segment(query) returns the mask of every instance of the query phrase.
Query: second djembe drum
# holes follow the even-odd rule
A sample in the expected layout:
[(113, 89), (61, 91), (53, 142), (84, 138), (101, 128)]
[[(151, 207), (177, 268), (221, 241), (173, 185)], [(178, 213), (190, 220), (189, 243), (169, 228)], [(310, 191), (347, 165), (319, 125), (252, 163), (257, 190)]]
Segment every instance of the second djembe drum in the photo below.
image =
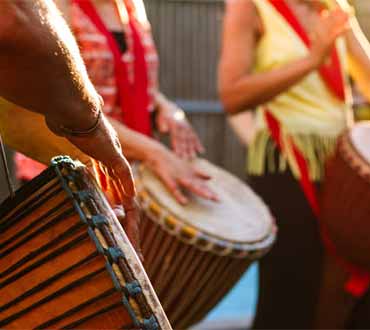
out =
[(344, 259), (364, 268), (370, 270), (370, 205), (369, 201), (370, 197), (370, 122), (363, 122), (355, 125), (340, 137), (335, 155), (328, 162), (326, 168), (326, 174), (322, 191), (321, 206), (321, 218), (329, 236), (338, 252)]
[(203, 200), (194, 196), (189, 196), (191, 202), (186, 206), (179, 205), (152, 172), (140, 164), (135, 170), (139, 199), (145, 215), (142, 224), (142, 245), (144, 257), (144, 265), (163, 306), (171, 322), (175, 329), (184, 329), (199, 321), (218, 303), (240, 278), (252, 262), (265, 254), (271, 246), (275, 238), (276, 229), (271, 214), (260, 198), (254, 194), (250, 188), (233, 176), (204, 160), (198, 160), (196, 164), (212, 177), (209, 183), (210, 187), (219, 195), (220, 203)]

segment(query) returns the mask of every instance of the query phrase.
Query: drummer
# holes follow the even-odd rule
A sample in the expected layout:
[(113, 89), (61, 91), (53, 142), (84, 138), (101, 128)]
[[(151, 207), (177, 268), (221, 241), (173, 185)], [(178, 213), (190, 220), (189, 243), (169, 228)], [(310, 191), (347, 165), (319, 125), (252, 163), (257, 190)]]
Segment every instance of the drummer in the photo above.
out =
[[(185, 116), (184, 111), (164, 96), (158, 89), (158, 58), (142, 0), (58, 0), (57, 3), (69, 21), (79, 45), (90, 77), (104, 101), (104, 111), (117, 132), (126, 156), (133, 160), (140, 160), (158, 175), (179, 203), (185, 204), (188, 200), (182, 189), (186, 189), (206, 199), (217, 200), (216, 196), (205, 183), (209, 176), (186, 162), (192, 159), (200, 152), (205, 151), (198, 138)], [(23, 179), (29, 179), (36, 174), (39, 167), (21, 156), (17, 156), (19, 176)], [(155, 117), (155, 126), (160, 132), (169, 134), (173, 151), (153, 139), (152, 117)]]
[[(322, 179), (324, 162), (333, 152), (337, 136), (346, 128), (347, 116), (351, 117), (351, 99), (348, 82), (350, 74), (365, 95), (370, 99), (370, 46), (362, 33), (351, 8), (346, 1), (284, 0), (228, 0), (226, 6), (226, 15), (224, 23), (223, 46), (219, 69), (219, 88), (221, 99), (228, 114), (232, 115), (256, 108), (255, 126), (256, 132), (249, 145), (248, 172), (252, 185), (257, 193), (261, 195), (270, 207), (278, 222), (280, 228), (278, 240), (271, 252), (260, 264), (259, 282), (260, 286), (259, 299), (254, 327), (262, 329), (312, 328), (315, 308), (318, 297), (321, 263), (323, 254), (317, 224), (318, 205), (314, 191)], [(358, 324), (363, 328), (370, 328), (369, 324), (360, 317)], [(326, 306), (328, 313), (331, 306)]]
[(87, 76), (79, 54), (77, 46), (65, 23), (59, 14), (56, 7), (44, 0), (29, 2), (13, 0), (2, 0), (0, 4), (1, 21), (0, 26), (0, 96), (43, 115), (48, 125), (56, 134), (64, 136), (78, 148), (105, 164), (111, 171), (119, 175), (129, 197), (133, 197), (135, 193), (131, 171), (129, 165), (124, 157), (115, 133), (112, 127), (101, 113), (101, 99), (92, 86)]

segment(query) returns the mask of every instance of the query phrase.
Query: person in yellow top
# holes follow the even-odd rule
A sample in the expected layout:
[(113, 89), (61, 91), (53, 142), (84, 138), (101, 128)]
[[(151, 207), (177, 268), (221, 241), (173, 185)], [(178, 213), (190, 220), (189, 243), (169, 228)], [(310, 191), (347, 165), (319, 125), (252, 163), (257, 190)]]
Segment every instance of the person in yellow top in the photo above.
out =
[[(255, 109), (254, 124), (255, 135), (249, 139), (247, 168), (252, 186), (265, 200), (276, 217), (279, 228), (278, 239), (270, 254), (260, 262), (259, 297), (254, 328), (266, 329), (313, 328), (316, 306), (318, 302), (323, 251), (317, 224), (318, 204), (315, 192), (322, 179), (325, 160), (333, 151), (338, 136), (352, 120), (351, 97), (348, 81), (350, 74), (365, 95), (370, 98), (370, 47), (353, 14), (353, 10), (345, 0), (227, 0), (222, 52), (219, 68), (219, 91), (225, 110), (232, 115)], [(366, 313), (352, 315), (351, 323), (367, 329), (370, 324)], [(324, 316), (331, 314), (330, 306), (325, 306)], [(319, 319), (316, 324), (324, 324)], [(325, 324), (332, 327), (337, 325)]]

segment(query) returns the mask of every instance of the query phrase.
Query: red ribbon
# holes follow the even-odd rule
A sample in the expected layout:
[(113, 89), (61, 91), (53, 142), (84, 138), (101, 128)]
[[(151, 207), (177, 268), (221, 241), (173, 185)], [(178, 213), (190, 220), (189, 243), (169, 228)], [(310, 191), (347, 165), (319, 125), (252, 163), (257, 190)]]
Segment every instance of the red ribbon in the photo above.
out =
[[(341, 67), (338, 53), (336, 48), (334, 47), (330, 55), (329, 61), (325, 64), (320, 67), (319, 70), (320, 75), (327, 86), (339, 99), (344, 101), (346, 97), (345, 92), (344, 76)], [(290, 8), (284, 0), (269, 0), (271, 4), (285, 19), (294, 30), (306, 46), (309, 48), (311, 47), (311, 41), (308, 35), (303, 27)]]
[(129, 16), (129, 24), (132, 34), (133, 41), (134, 71), (134, 81), (130, 83), (127, 64), (122, 59), (122, 55), (115, 39), (107, 28), (90, 0), (73, 0), (90, 19), (96, 27), (105, 37), (114, 58), (116, 83), (119, 94), (124, 123), (134, 130), (147, 135), (151, 135), (151, 126), (150, 115), (148, 110), (150, 99), (148, 88), (149, 84), (148, 79), (148, 69), (145, 57), (146, 52), (141, 39), (140, 33), (137, 27), (137, 22), (131, 10), (127, 9)]

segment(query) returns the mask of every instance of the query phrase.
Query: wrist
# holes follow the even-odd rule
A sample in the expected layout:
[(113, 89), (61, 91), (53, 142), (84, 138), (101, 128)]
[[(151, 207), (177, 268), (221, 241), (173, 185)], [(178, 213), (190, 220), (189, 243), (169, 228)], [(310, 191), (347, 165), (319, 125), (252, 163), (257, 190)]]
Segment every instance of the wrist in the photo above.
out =
[(155, 140), (151, 140), (151, 142), (146, 144), (145, 149), (144, 147), (142, 161), (146, 163), (151, 164), (156, 163), (159, 158), (163, 158), (165, 153), (167, 152), (166, 147), (160, 143)]
[(320, 56), (319, 56), (312, 52), (310, 52), (310, 53), (305, 59), (305, 66), (308, 71), (313, 71), (317, 69), (321, 66), (323, 62), (323, 58)]
[(46, 122), (51, 130), (59, 136), (85, 136), (90, 135), (96, 131), (103, 124), (104, 120), (102, 110), (103, 107), (101, 99), (100, 97), (96, 99), (88, 102), (72, 101), (59, 104), (58, 108), (54, 108), (54, 112), (46, 113), (45, 116)]

